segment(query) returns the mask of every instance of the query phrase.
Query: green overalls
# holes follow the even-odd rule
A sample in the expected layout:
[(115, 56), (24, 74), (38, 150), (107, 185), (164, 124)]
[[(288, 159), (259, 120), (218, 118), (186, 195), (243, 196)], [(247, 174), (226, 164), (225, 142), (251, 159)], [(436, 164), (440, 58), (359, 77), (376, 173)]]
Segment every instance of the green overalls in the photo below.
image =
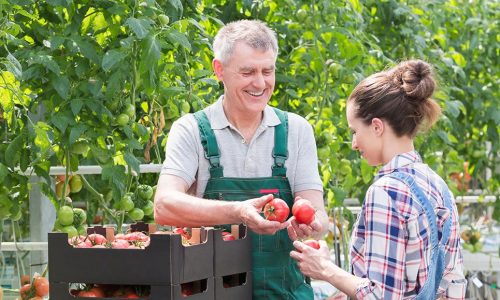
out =
[[(194, 114), (199, 126), (201, 140), (205, 153), (205, 157), (210, 161), (210, 176), (204, 194), (204, 199), (213, 199), (229, 201), (242, 201), (263, 196), (271, 193), (287, 202), (290, 208), (293, 204), (293, 197), (289, 182), (286, 176), (285, 162), (288, 156), (287, 148), (288, 126), (287, 113), (274, 109), (282, 124), (275, 126), (275, 144), (273, 152), (274, 161), (271, 177), (247, 178), (223, 177), (223, 168), (220, 164), (220, 156), (217, 142), (209, 121), (205, 113), (201, 111)], [(294, 260), (290, 258), (289, 252), (294, 248), (285, 228), (273, 235), (259, 235), (251, 232), (252, 241), (253, 277), (253, 299), (258, 300), (290, 299), (305, 300), (313, 299), (312, 289), (298, 268)]]

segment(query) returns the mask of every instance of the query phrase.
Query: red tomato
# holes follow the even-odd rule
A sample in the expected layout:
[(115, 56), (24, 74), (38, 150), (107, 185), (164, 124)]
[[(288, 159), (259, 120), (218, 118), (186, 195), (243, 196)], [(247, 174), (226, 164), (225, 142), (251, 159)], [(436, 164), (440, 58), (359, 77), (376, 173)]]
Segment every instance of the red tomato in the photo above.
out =
[(188, 231), (187, 231), (183, 228), (178, 227), (180, 228), (175, 228), (173, 231), (173, 233), (179, 234), (183, 236), (184, 237), (189, 240), (190, 238), (191, 240), (191, 237)]
[(84, 297), (99, 298), (103, 298), (105, 297), (105, 293), (104, 292), (101, 288), (97, 287), (94, 287), (87, 291), (85, 291), (83, 290), (79, 292), (78, 297)]
[(284, 200), (278, 198), (274, 198), (274, 199), (268, 202), (264, 207), (264, 214), (266, 219), (272, 221), (277, 221), (281, 223), (282, 223), (287, 220), (290, 210), (287, 204)]
[(30, 275), (23, 275), (21, 278), (21, 286), (24, 286), (26, 284), (30, 284), (31, 282), (31, 280)]
[(314, 240), (310, 239), (312, 240), (307, 240), (303, 242), (305, 244), (315, 249), (320, 249), (320, 245), (318, 241), (316, 240)]
[(235, 240), (235, 238), (231, 233), (227, 232), (224, 231), (222, 234), (222, 239), (225, 241), (230, 241)]
[(20, 295), (22, 300), (27, 299), (28, 295), (29, 297), (31, 286), (31, 284), (24, 284), (20, 289)]
[(47, 278), (45, 277), (36, 277), (33, 284), (35, 288), (36, 294), (37, 296), (44, 297), (48, 295), (49, 293), (49, 282)]
[(298, 224), (304, 224), (308, 225), (314, 220), (315, 216), (315, 210), (314, 208), (308, 200), (302, 199), (296, 200), (292, 208), (292, 212)]

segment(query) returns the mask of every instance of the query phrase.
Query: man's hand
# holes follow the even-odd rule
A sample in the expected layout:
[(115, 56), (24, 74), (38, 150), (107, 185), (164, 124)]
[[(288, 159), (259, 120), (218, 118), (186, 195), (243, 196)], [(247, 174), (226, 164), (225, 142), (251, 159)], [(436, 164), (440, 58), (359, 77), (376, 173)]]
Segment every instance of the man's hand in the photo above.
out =
[[(299, 239), (304, 239), (310, 237), (318, 237), (323, 230), (322, 224), (316, 215), (314, 219), (309, 225), (304, 224), (300, 224), (296, 221), (295, 217), (291, 217), (288, 221), (289, 224), (287, 228), (289, 236), (292, 241)], [(304, 198), (296, 197), (295, 200), (296, 201)]]
[(262, 210), (266, 203), (270, 201), (274, 198), (272, 194), (256, 198), (240, 202), (240, 207), (239, 212), (240, 218), (244, 224), (250, 228), (254, 232), (258, 234), (264, 234), (271, 235), (282, 229), (286, 228), (288, 222), (281, 223), (274, 221), (269, 221), (263, 218), (260, 214)]

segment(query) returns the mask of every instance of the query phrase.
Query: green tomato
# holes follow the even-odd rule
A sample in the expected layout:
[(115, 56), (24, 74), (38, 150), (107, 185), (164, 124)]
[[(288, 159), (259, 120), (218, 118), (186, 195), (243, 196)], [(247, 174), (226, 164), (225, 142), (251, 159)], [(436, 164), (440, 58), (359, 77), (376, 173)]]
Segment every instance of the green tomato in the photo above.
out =
[(85, 210), (84, 210), (80, 208), (75, 208), (73, 209), (74, 217), (73, 225), (77, 226), (81, 225), (85, 223), (87, 218), (87, 214), (86, 214)]
[(116, 124), (120, 126), (124, 126), (128, 124), (130, 120), (130, 118), (127, 114), (121, 113), (123, 114), (118, 115), (115, 121), (116, 121)]
[(139, 221), (143, 219), (144, 215), (144, 211), (142, 209), (138, 208), (134, 208), (130, 211), (128, 211), (128, 215), (131, 219), (135, 221)]
[(154, 212), (154, 203), (151, 201), (147, 201), (145, 205), (142, 208), (144, 215), (148, 216), (152, 216)]
[(60, 229), (61, 231), (67, 233), (69, 238), (71, 238), (77, 236), (78, 236), (78, 231), (74, 226), (70, 225), (69, 226), (65, 226)]
[(126, 105), (124, 110), (123, 113), (129, 116), (130, 119), (134, 119), (135, 117), (136, 110), (135, 105), (129, 103), (129, 104)]
[(81, 176), (79, 175), (75, 175), (73, 176), (72, 176), (69, 182), (70, 189), (71, 193), (77, 193), (81, 190), (83, 186), (83, 182)]
[(332, 75), (333, 77), (338, 78), (340, 73), (341, 65), (337, 63), (334, 62), (329, 65), (329, 71)]
[(87, 142), (82, 140), (80, 141), (78, 141), (71, 145), (70, 150), (72, 153), (80, 155), (84, 154), (88, 151), (89, 147)]
[(168, 25), (169, 23), (169, 18), (168, 16), (164, 14), (160, 14), (158, 17), (158, 19), (161, 25)]
[(69, 206), (62, 206), (58, 211), (57, 216), (59, 223), (64, 226), (72, 225), (74, 220), (74, 216), (73, 209)]
[(79, 225), (81, 226), (76, 227), (78, 234), (78, 235), (83, 236), (87, 235), (87, 231), (85, 226), (83, 225)]
[(305, 20), (306, 19), (308, 14), (306, 10), (302, 9), (299, 9), (296, 14), (297, 17), (300, 22), (301, 20), (301, 22)]
[(151, 200), (153, 196), (153, 189), (152, 187), (148, 185), (142, 184), (143, 185), (139, 185), (138, 188), (137, 187), (139, 197), (144, 200)]
[(133, 208), (134, 210), (135, 205), (130, 195), (127, 194), (123, 196), (118, 205), (119, 209), (122, 210), (127, 211), (127, 212), (132, 210)]

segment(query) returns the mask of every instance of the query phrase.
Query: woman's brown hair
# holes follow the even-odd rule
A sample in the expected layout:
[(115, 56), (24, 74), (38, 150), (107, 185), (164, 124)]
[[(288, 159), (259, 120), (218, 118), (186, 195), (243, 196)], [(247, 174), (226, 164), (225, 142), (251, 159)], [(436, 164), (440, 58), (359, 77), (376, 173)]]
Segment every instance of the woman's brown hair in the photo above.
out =
[(428, 129), (436, 122), (441, 113), (441, 108), (431, 97), (434, 91), (436, 83), (433, 77), (431, 65), (421, 60), (410, 60), (402, 62), (393, 68), (386, 71), (376, 73), (362, 80), (355, 88), (351, 94), (348, 101), (356, 105), (356, 117), (360, 118), (366, 124), (370, 124), (373, 118), (378, 118), (386, 120), (392, 128), (397, 136), (402, 136), (407, 135), (413, 138), (420, 129)]

